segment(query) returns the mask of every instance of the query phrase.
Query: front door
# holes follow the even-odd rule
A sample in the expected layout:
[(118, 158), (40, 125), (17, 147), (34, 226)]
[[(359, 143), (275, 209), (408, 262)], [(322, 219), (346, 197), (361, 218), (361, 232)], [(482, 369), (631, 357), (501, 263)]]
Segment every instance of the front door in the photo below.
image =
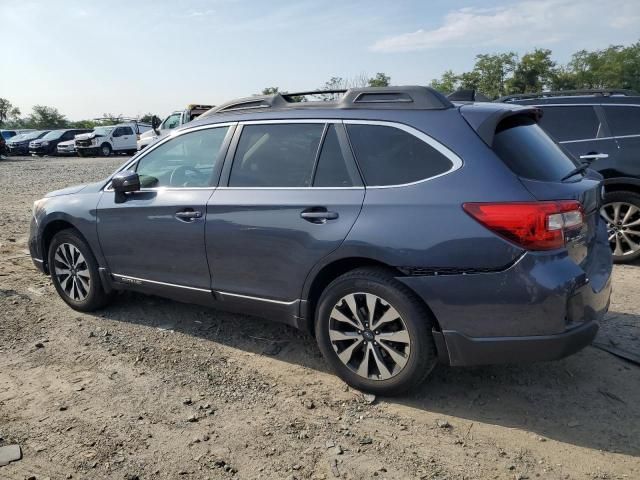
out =
[(161, 290), (167, 295), (167, 290), (188, 293), (201, 292), (210, 297), (210, 278), (205, 249), (205, 214), (207, 202), (218, 179), (227, 136), (231, 136), (231, 127), (227, 125), (185, 132), (158, 145), (139, 158), (129, 169), (137, 172), (140, 177), (141, 189), (121, 197), (108, 189), (104, 191), (98, 205), (97, 221), (100, 244), (110, 271), (116, 281), (123, 281), (132, 285)]
[(237, 143), (232, 165), (229, 160), (221, 177), (228, 179), (227, 186), (216, 189), (207, 206), (206, 241), (213, 288), (228, 304), (238, 300), (245, 306), (254, 304), (256, 312), (268, 316), (273, 309), (281, 309), (283, 315), (295, 315), (305, 278), (317, 262), (340, 246), (360, 213), (365, 192), (347, 144), (342, 122), (306, 121), (302, 123), (282, 122), (248, 123), (239, 128), (233, 143)]

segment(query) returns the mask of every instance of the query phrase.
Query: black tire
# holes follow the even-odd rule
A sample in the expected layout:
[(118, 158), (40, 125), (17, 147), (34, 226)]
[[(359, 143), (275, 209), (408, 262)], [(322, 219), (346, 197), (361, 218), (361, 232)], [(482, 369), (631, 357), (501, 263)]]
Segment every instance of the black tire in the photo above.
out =
[(105, 157), (109, 157), (111, 155), (112, 151), (112, 150), (111, 146), (107, 143), (103, 143), (100, 147), (99, 151), (100, 155), (101, 156)]
[[(48, 254), (48, 265), (53, 283), (60, 297), (75, 310), (87, 312), (102, 308), (109, 303), (111, 296), (104, 291), (98, 269), (98, 265), (90, 248), (86, 242), (75, 229), (66, 229), (55, 234), (50, 243)], [(80, 285), (79, 275), (75, 275), (78, 290), (74, 291), (72, 286), (70, 294), (65, 288), (69, 288), (70, 282), (73, 283), (74, 279), (64, 274), (60, 275), (56, 273), (56, 268), (65, 268), (64, 263), (59, 261), (60, 253), (59, 248), (63, 249), (63, 258), (68, 259), (69, 246), (75, 247), (84, 258), (84, 262), (78, 262), (77, 272), (88, 272), (88, 282), (86, 276), (82, 276), (84, 283), (88, 285), (86, 289)], [(84, 298), (72, 298), (79, 292), (85, 294)], [(59, 254), (57, 259), (55, 253)]]
[[(629, 217), (624, 224), (634, 223), (640, 219), (640, 194), (629, 191), (613, 191), (605, 194), (601, 211), (608, 224), (609, 234), (617, 232), (616, 228), (620, 229), (633, 242), (640, 245), (640, 229), (640, 225), (631, 227), (633, 231), (638, 232), (639, 234), (629, 234), (629, 227), (625, 228), (624, 225), (614, 225), (608, 220), (616, 220), (612, 216), (614, 209), (613, 204), (626, 204), (634, 207), (639, 210)], [(627, 243), (621, 232), (619, 240), (622, 254), (616, 253), (616, 237), (612, 239), (611, 244), (613, 255), (613, 261), (616, 263), (627, 263), (632, 262), (640, 258), (640, 248), (635, 249), (631, 244)], [(621, 217), (626, 213), (624, 205), (621, 210)]]
[(79, 150), (76, 151), (78, 152), (76, 152), (79, 157), (84, 157), (85, 155), (83, 151)]
[[(434, 368), (437, 362), (437, 350), (431, 333), (434, 321), (429, 311), (413, 292), (397, 280), (387, 270), (375, 268), (361, 268), (349, 272), (339, 277), (329, 284), (321, 295), (316, 311), (315, 331), (318, 344), (323, 355), (335, 373), (349, 385), (362, 391), (389, 396), (400, 394), (412, 387), (420, 385)], [(405, 365), (388, 379), (375, 379), (360, 375), (342, 361), (332, 343), (330, 336), (330, 327), (333, 310), (343, 298), (350, 294), (359, 294), (361, 306), (365, 294), (370, 294), (382, 300), (397, 311), (410, 340), (410, 351)], [(369, 339), (370, 345), (366, 347), (382, 352), (380, 337), (375, 337), (379, 343)], [(373, 309), (374, 313), (387, 306), (380, 301)], [(369, 334), (380, 334), (369, 330)]]

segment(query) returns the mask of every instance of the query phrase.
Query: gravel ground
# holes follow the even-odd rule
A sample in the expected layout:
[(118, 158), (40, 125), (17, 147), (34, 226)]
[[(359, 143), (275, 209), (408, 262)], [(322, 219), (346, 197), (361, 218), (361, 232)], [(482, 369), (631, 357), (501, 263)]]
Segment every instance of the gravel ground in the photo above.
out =
[[(0, 162), (0, 445), (21, 444), (24, 459), (0, 468), (0, 478), (229, 479), (330, 479), (334, 478), (441, 479), (640, 479), (640, 367), (592, 346), (563, 361), (527, 365), (456, 369), (439, 366), (428, 382), (406, 397), (369, 402), (361, 393), (348, 388), (328, 371), (312, 338), (283, 325), (135, 294), (120, 294), (112, 306), (96, 314), (82, 314), (69, 309), (57, 296), (49, 279), (36, 272), (28, 256), (26, 241), (32, 202), (49, 190), (103, 178), (125, 159), (121, 158), (12, 159)], [(615, 267), (613, 304), (600, 341), (638, 351), (640, 330), (639, 266)]]

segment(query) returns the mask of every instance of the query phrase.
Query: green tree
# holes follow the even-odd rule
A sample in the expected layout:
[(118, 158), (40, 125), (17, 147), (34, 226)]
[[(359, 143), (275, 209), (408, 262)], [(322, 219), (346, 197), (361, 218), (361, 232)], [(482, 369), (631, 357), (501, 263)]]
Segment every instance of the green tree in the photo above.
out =
[(498, 54), (481, 54), (476, 56), (476, 60), (473, 71), (475, 75), (471, 80), (471, 84), (475, 85), (475, 89), (481, 92), (489, 98), (494, 99), (506, 94), (506, 84), (507, 80), (516, 67), (517, 63), (517, 56), (515, 52), (509, 52)]
[(451, 93), (457, 90), (460, 81), (459, 76), (455, 74), (452, 70), (446, 70), (439, 79), (434, 79), (430, 82), (429, 86), (445, 94)]
[(20, 112), (19, 108), (13, 106), (11, 102), (4, 98), (0, 98), (0, 126), (3, 126), (7, 122), (15, 122), (19, 120)]
[(507, 88), (510, 93), (529, 93), (538, 92), (548, 88), (552, 85), (554, 76), (556, 72), (556, 64), (551, 58), (551, 50), (545, 49), (535, 49), (533, 52), (527, 53), (523, 56), (514, 69), (512, 78), (509, 79)]
[(261, 94), (264, 95), (272, 95), (278, 93), (279, 93), (279, 87), (275, 86), (276, 87), (267, 87), (262, 90)]
[(368, 86), (373, 87), (386, 87), (390, 85), (391, 77), (379, 71), (374, 77), (368, 79)]
[(151, 124), (153, 119), (155, 115), (153, 113), (149, 112), (148, 113), (142, 116), (139, 120), (140, 122), (147, 123)]
[(46, 128), (63, 128), (68, 127), (69, 123), (65, 116), (59, 112), (56, 108), (42, 105), (37, 105), (32, 108), (32, 113), (24, 120), (25, 128), (43, 129)]

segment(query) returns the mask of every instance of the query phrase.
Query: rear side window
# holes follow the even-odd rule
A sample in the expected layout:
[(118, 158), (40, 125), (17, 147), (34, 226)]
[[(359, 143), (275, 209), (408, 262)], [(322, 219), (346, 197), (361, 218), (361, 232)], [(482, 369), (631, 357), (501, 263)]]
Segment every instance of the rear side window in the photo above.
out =
[(348, 124), (347, 129), (352, 147), (367, 186), (382, 186), (406, 184), (422, 180), (439, 175), (446, 172), (452, 168), (454, 163), (430, 145), (413, 135), (403, 130), (389, 126), (362, 124)]
[(624, 106), (603, 106), (604, 110), (606, 114), (608, 122), (614, 136), (636, 135), (640, 134), (640, 107)]
[(131, 127), (127, 126), (128, 127), (121, 127), (121, 135), (133, 135), (133, 131)]
[(573, 106), (569, 107), (542, 107), (543, 115), (539, 123), (542, 128), (558, 142), (598, 138), (602, 129), (598, 116), (592, 106)]
[(315, 187), (350, 187), (354, 185), (354, 181), (346, 165), (345, 159), (342, 152), (336, 129), (334, 125), (329, 125), (326, 134), (316, 169), (313, 185)]
[(545, 181), (558, 181), (577, 166), (564, 152), (531, 118), (515, 116), (503, 121), (498, 127), (493, 141), (493, 150), (512, 171), (519, 176), (530, 179)]
[(244, 125), (235, 155), (229, 181), (229, 186), (236, 187), (307, 187), (311, 185), (315, 162), (324, 128), (324, 124), (278, 124)]

